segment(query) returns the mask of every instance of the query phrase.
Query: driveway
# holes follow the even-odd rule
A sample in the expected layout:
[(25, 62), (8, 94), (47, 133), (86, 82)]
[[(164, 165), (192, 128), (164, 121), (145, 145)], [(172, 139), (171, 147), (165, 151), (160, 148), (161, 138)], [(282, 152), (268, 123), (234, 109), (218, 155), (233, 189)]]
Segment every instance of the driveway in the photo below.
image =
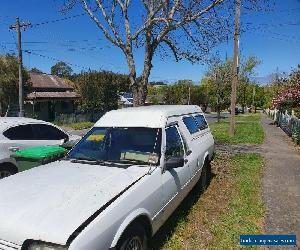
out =
[(265, 166), (262, 180), (263, 192), (263, 198), (266, 210), (265, 227), (266, 234), (296, 234), (299, 248), (300, 232), (300, 154), (295, 149), (289, 137), (279, 128), (272, 124), (274, 122), (264, 115), (262, 120), (262, 124), (265, 132), (265, 141), (263, 148), (265, 159)]

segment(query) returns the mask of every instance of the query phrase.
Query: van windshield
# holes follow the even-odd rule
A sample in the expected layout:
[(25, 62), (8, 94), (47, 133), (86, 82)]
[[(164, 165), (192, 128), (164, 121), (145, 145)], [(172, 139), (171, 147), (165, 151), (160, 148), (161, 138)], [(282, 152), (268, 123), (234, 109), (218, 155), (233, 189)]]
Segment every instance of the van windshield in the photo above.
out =
[(104, 161), (127, 163), (147, 164), (158, 165), (161, 153), (161, 129), (157, 128), (126, 127), (111, 127), (107, 128), (101, 127), (95, 127), (84, 136), (84, 137), (69, 153), (69, 158), (73, 159), (87, 160)]

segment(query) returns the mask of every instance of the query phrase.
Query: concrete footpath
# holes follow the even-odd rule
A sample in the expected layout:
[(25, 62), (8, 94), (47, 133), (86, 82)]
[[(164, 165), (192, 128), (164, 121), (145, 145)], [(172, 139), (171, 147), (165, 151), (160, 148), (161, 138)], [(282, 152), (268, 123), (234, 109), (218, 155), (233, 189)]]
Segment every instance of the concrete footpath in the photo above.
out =
[(300, 154), (295, 149), (289, 137), (279, 128), (273, 125), (273, 121), (264, 115), (262, 120), (262, 124), (265, 132), (265, 141), (263, 148), (266, 166), (265, 166), (262, 180), (263, 192), (263, 200), (266, 208), (265, 227), (265, 232), (268, 234), (297, 234), (297, 249), (300, 249)]

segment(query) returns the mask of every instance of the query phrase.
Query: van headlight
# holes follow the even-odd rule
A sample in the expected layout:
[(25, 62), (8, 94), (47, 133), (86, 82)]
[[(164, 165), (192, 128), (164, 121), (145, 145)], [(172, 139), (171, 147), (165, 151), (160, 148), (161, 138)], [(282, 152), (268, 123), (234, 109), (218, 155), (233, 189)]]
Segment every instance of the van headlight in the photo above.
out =
[(27, 249), (30, 250), (67, 250), (68, 248), (64, 246), (54, 244), (50, 243), (38, 242), (33, 242), (30, 244), (29, 245)]

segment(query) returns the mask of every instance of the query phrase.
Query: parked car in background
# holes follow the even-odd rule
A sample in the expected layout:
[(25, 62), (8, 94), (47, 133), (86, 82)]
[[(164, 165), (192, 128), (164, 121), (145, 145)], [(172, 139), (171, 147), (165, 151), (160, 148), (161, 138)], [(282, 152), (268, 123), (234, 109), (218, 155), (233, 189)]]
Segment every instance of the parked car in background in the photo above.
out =
[(75, 135), (71, 135), (54, 125), (50, 123), (39, 120), (29, 118), (17, 117), (1, 117), (0, 120), (0, 179), (16, 173), (18, 172), (18, 168), (16, 162), (10, 155), (16, 151), (30, 147), (38, 146), (51, 145), (61, 145), (66, 142), (80, 139), (80, 137)]
[(59, 161), (28, 170), (0, 181), (0, 195), (1, 199), (0, 214), (0, 248), (30, 250), (39, 249), (74, 250), (119, 249), (138, 250), (147, 249), (148, 241), (158, 230), (195, 185), (198, 181), (202, 189), (208, 185), (211, 170), (210, 166), (214, 153), (214, 140), (202, 111), (198, 106), (168, 106), (164, 105), (121, 109), (106, 113), (69, 153), (67, 157)]
[[(239, 115), (237, 114), (241, 113), (241, 111), (237, 106), (235, 109), (235, 115)], [(229, 108), (228, 110), (231, 115), (231, 109)]]

